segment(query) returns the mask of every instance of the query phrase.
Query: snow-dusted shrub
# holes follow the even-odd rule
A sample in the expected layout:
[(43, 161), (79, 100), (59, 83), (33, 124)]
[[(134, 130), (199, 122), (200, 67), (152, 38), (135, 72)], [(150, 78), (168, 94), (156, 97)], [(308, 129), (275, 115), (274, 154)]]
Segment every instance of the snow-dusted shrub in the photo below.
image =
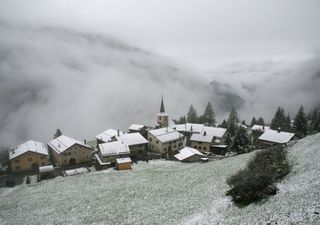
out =
[(246, 168), (238, 172), (227, 179), (227, 184), (232, 188), (225, 193), (231, 196), (234, 202), (239, 205), (247, 205), (255, 201), (257, 201), (272, 195), (276, 194), (277, 189), (274, 183), (289, 173), (290, 169), (289, 165), (286, 159), (286, 152), (282, 148), (278, 147), (276, 148), (272, 148), (258, 152), (256, 154), (254, 158), (249, 161)]

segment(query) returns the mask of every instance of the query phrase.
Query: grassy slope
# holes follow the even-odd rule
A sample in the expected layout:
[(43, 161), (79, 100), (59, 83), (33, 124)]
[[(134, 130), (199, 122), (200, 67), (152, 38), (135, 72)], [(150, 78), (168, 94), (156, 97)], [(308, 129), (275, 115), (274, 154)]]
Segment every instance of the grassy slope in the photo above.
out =
[(225, 178), (244, 166), (253, 153), (237, 156), (232, 158), (206, 163), (183, 164), (178, 162), (156, 161), (135, 165), (132, 171), (119, 172), (115, 171), (107, 171), (97, 172), (71, 177), (61, 177), (48, 181), (43, 182), (39, 185), (27, 188), (24, 184), (11, 189), (0, 189), (0, 224), (6, 225), (23, 224), (217, 224), (251, 224), (276, 221), (280, 224), (298, 223), (305, 224), (314, 224), (319, 223), (319, 216), (314, 214), (318, 207), (319, 191), (319, 158), (320, 134), (303, 140), (290, 149), (289, 158), (295, 162), (292, 173), (279, 185), (280, 193), (273, 197), (263, 204), (256, 204), (240, 209), (234, 206), (224, 194), (228, 187), (225, 182)]

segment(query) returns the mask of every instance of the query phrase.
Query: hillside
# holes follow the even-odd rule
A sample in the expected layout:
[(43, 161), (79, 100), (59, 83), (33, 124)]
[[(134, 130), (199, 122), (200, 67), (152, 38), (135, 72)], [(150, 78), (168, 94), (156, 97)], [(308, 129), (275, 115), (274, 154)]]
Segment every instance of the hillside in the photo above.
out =
[(219, 224), (293, 224), (319, 224), (320, 216), (314, 213), (320, 211), (318, 203), (320, 195), (319, 183), (320, 133), (303, 139), (289, 149), (288, 157), (293, 166), (292, 171), (278, 186), (280, 190), (278, 194), (272, 197), (262, 204), (254, 204), (241, 209), (234, 206), (228, 197), (224, 194), (228, 187), (225, 181), (227, 177), (244, 166), (253, 153), (246, 154), (222, 160), (202, 164), (200, 163), (186, 164), (175, 162), (158, 160), (134, 165), (132, 171), (119, 172), (112, 170), (100, 171), (72, 177), (60, 177), (29, 188), (23, 185), (10, 189), (4, 188), (0, 190), (0, 224), (6, 225), (19, 224)]

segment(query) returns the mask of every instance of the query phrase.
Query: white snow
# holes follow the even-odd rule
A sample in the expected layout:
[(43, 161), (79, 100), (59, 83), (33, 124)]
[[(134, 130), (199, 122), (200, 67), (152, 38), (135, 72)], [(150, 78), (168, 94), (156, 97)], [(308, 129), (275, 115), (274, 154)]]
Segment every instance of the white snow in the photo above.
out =
[(265, 141), (282, 144), (287, 143), (293, 138), (294, 134), (295, 133), (283, 132), (284, 131), (279, 132), (275, 130), (273, 130), (269, 129), (271, 130), (267, 130), (257, 139), (264, 141)]
[(117, 164), (126, 163), (131, 163), (132, 162), (130, 158), (128, 157), (124, 157), (126, 158), (117, 158), (116, 160)]
[(195, 155), (206, 156), (204, 155), (200, 152), (197, 150), (193, 148), (187, 147), (185, 147), (179, 151), (180, 152), (173, 157), (177, 158), (180, 161), (182, 161), (190, 157), (191, 156)]
[(112, 141), (114, 142), (102, 143), (104, 144), (99, 144), (99, 150), (102, 156), (120, 155), (125, 154), (130, 154), (130, 151), (128, 145), (123, 141)]
[(116, 138), (118, 141), (122, 141), (126, 142), (128, 146), (138, 145), (142, 144), (146, 144), (149, 142), (139, 133), (127, 133), (129, 134), (125, 134), (118, 136), (116, 136)]
[(75, 144), (78, 144), (82, 146), (90, 148), (90, 146), (84, 144), (80, 141), (74, 139), (70, 137), (63, 135), (62, 135), (57, 138), (50, 141), (48, 144), (51, 148), (59, 154), (63, 153), (65, 151)]
[(50, 172), (54, 171), (54, 169), (52, 165), (47, 165), (49, 166), (43, 166), (39, 167), (39, 172), (41, 173)]
[(134, 124), (130, 125), (128, 129), (130, 130), (139, 131), (145, 127), (144, 125), (137, 124)]
[(32, 152), (41, 154), (46, 155), (48, 155), (48, 152), (44, 144), (40, 142), (32, 140), (30, 140), (20, 145), (15, 149), (10, 151), (9, 154), (9, 159), (11, 160), (29, 151)]
[(108, 129), (104, 131), (96, 136), (96, 139), (98, 139), (104, 142), (107, 142), (112, 141), (112, 138), (118, 135), (119, 132), (119, 135), (125, 134), (125, 132), (124, 131), (120, 131), (113, 129)]
[(169, 128), (165, 127), (167, 128), (163, 128), (151, 130), (149, 132), (161, 142), (164, 143), (175, 140), (177, 140), (184, 137), (185, 136), (173, 129)]
[(212, 142), (214, 136), (210, 134), (202, 135), (204, 134), (193, 134), (190, 139), (190, 141), (196, 141), (210, 143)]
[(296, 224), (320, 224), (320, 217), (313, 212), (319, 212), (320, 186), (319, 160), (320, 156), (320, 133), (303, 139), (289, 149), (288, 157), (292, 165), (292, 171), (283, 181), (278, 184), (279, 193), (266, 201), (241, 208), (236, 207), (225, 194), (229, 187), (226, 183), (226, 178), (245, 166), (248, 161), (255, 153), (249, 153), (206, 163), (183, 164), (176, 162), (160, 160), (153, 160), (148, 163), (141, 162), (133, 165), (133, 170), (120, 172), (113, 170), (94, 172), (68, 177), (58, 177), (54, 179), (41, 182), (38, 186), (28, 187), (24, 184), (11, 189), (7, 188), (0, 188), (0, 224), (4, 225), (21, 224), (89, 224), (93, 225), (104, 224), (198, 224), (204, 225), (209, 224), (279, 224), (283, 225)]
[(175, 127), (177, 131), (183, 132), (200, 133), (203, 131), (204, 127), (204, 125), (203, 124), (187, 123), (185, 124), (179, 124), (175, 126), (177, 127)]
[(268, 130), (271, 128), (268, 126), (254, 125), (254, 127), (253, 125), (251, 129), (257, 131), (263, 131)]

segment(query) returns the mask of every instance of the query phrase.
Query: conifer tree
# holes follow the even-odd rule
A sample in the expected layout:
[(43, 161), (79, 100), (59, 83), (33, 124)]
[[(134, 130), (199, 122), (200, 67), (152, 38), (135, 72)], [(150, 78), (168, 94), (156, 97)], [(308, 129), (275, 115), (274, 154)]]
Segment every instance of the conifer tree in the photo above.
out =
[(308, 129), (308, 124), (306, 116), (304, 112), (304, 110), (303, 106), (301, 106), (296, 116), (295, 117), (293, 124), (294, 130), (297, 136), (301, 138), (305, 137), (307, 135)]
[(234, 107), (233, 107), (229, 114), (227, 122), (228, 127), (227, 128), (228, 133), (233, 137), (235, 135), (236, 131), (236, 123), (240, 122), (239, 121), (237, 114), (237, 113)]
[(57, 129), (54, 135), (54, 139), (55, 139), (61, 136), (62, 134), (61, 130), (59, 129)]
[(225, 128), (229, 127), (228, 126), (227, 121), (224, 119), (220, 126), (220, 127)]
[(311, 111), (310, 116), (310, 121), (309, 132), (312, 134), (320, 131), (320, 112), (319, 107), (317, 107)]
[(215, 117), (215, 115), (211, 102), (208, 102), (208, 103), (202, 116), (199, 117), (199, 122), (202, 123), (203, 123), (208, 126), (214, 126), (216, 122)]
[(190, 123), (198, 123), (199, 119), (196, 111), (193, 105), (192, 104), (189, 108), (189, 111), (187, 115), (187, 122)]
[(272, 119), (270, 127), (271, 129), (276, 130), (279, 128), (283, 131), (291, 131), (290, 118), (289, 114), (286, 118), (285, 114), (284, 109), (280, 107), (278, 107), (278, 108), (273, 119)]
[(251, 127), (257, 124), (256, 118), (254, 116), (251, 121)]
[(264, 126), (265, 124), (264, 119), (261, 117), (260, 116), (256, 123), (258, 125)]
[(240, 126), (237, 130), (233, 138), (232, 139), (229, 149), (229, 151), (231, 151), (239, 153), (239, 154), (244, 153), (249, 151), (250, 143), (250, 139), (247, 133), (246, 129)]

